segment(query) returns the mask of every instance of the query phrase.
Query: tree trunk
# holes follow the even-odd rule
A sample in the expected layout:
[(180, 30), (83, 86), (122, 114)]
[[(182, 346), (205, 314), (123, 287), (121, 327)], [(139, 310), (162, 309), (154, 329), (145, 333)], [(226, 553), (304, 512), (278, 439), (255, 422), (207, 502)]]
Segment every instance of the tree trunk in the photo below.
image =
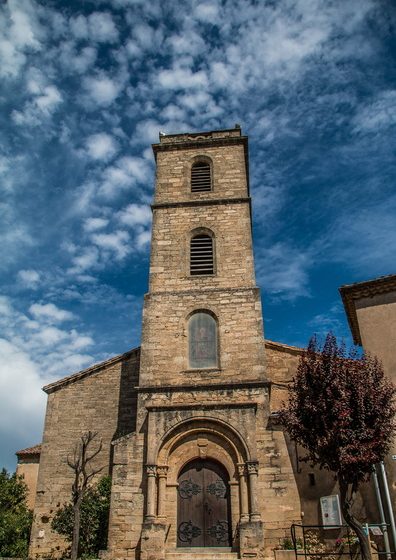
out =
[(73, 525), (72, 543), (71, 548), (71, 560), (77, 560), (78, 556), (79, 543), (80, 525), (80, 518), (81, 500), (80, 496), (73, 505), (74, 522)]
[(351, 505), (351, 501), (348, 497), (348, 483), (342, 480), (339, 480), (339, 484), (341, 501), (341, 507), (344, 519), (347, 524), (356, 534), (358, 538), (360, 546), (362, 556), (362, 560), (371, 560), (371, 553), (368, 536), (365, 532), (362, 525), (352, 514), (350, 510)]

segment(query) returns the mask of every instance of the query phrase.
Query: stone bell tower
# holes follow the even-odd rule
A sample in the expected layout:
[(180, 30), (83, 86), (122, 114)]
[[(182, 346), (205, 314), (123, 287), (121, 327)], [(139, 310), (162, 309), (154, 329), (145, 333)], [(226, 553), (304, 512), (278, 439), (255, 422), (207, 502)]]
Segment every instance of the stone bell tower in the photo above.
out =
[(266, 377), (260, 294), (255, 282), (252, 242), (248, 166), (248, 140), (237, 125), (234, 129), (192, 134), (160, 135), (160, 142), (153, 147), (157, 167), (153, 219), (149, 290), (145, 297), (138, 394), (136, 431), (116, 441), (114, 447), (113, 490), (110, 525), (109, 546), (113, 557), (131, 556), (145, 560), (203, 559), (215, 550), (215, 559), (263, 558), (271, 555), (270, 549), (283, 530), (300, 518), (299, 498), (282, 433), (269, 428), (269, 383)]

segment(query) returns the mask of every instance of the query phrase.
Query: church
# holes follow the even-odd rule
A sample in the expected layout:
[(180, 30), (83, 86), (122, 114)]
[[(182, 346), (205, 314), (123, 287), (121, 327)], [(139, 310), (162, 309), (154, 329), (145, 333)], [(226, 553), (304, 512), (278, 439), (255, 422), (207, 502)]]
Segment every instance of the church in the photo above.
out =
[[(39, 461), (30, 556), (61, 556), (66, 543), (51, 530), (51, 520), (58, 507), (69, 501), (73, 474), (66, 461), (81, 436), (89, 430), (97, 432), (104, 445), (94, 464), (112, 477), (112, 486), (108, 546), (103, 558), (143, 560), (224, 560), (273, 558), (274, 550), (283, 538), (290, 536), (290, 525), (306, 520), (318, 523), (318, 496), (336, 493), (333, 477), (298, 463), (298, 451), (276, 422), (276, 413), (285, 397), (287, 385), (295, 373), (301, 350), (264, 339), (260, 292), (255, 281), (252, 239), (251, 201), (249, 187), (248, 139), (237, 125), (232, 129), (169, 135), (161, 134), (153, 149), (156, 162), (156, 182), (154, 199), (149, 288), (144, 300), (141, 346), (43, 387), (48, 399), (41, 449), (34, 448)], [(375, 502), (368, 487), (363, 505), (366, 517), (377, 517)], [(29, 449), (17, 453), (21, 464), (29, 465)], [(348, 291), (350, 311), (353, 315), (354, 295)], [(394, 284), (384, 292), (396, 293)]]

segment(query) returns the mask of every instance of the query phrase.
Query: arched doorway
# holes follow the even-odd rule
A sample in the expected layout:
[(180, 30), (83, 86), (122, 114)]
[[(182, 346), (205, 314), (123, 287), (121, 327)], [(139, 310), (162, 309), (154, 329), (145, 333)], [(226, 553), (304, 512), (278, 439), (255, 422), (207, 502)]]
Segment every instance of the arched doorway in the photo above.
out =
[(184, 466), (178, 477), (177, 520), (177, 547), (226, 547), (231, 546), (231, 523), (229, 478), (226, 469), (219, 463), (210, 459), (195, 459)]

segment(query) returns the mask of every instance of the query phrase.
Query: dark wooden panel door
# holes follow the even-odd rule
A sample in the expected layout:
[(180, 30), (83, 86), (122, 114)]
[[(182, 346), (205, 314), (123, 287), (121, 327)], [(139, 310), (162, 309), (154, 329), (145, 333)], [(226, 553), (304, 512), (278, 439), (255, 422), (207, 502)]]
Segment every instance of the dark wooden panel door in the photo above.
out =
[(225, 469), (218, 463), (208, 460), (195, 460), (190, 463), (182, 470), (178, 480), (178, 518), (177, 545), (181, 547), (213, 547), (230, 546), (230, 503), (228, 478)]

